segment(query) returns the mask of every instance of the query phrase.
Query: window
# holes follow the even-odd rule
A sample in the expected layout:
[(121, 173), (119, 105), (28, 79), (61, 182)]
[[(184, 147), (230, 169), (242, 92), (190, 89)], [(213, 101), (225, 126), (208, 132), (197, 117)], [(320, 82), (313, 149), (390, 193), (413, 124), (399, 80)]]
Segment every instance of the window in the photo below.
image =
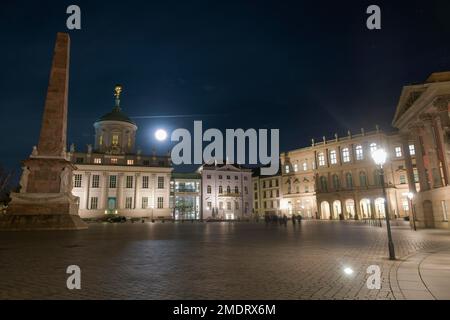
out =
[(117, 185), (117, 176), (113, 175), (114, 176), (110, 176), (109, 183), (109, 187), (113, 189), (115, 189)]
[(399, 147), (395, 147), (395, 156), (398, 157), (402, 157), (402, 151), (401, 147), (397, 146)]
[(132, 209), (132, 197), (126, 197), (125, 206), (126, 209)]
[(115, 135), (112, 136), (112, 144), (113, 146), (117, 146), (119, 143), (119, 136), (115, 134)]
[(164, 207), (164, 198), (162, 197), (158, 197), (157, 200), (157, 208), (159, 209), (163, 209)]
[(207, 188), (207, 193), (210, 194), (212, 193), (212, 189), (210, 185), (208, 185)]
[(90, 208), (91, 210), (95, 210), (98, 209), (98, 197), (91, 197), (91, 204)]
[(304, 162), (303, 165), (303, 171), (307, 171), (308, 170), (308, 166), (307, 162)]
[(361, 187), (367, 187), (367, 177), (365, 172), (363, 171), (362, 170), (359, 174), (360, 184)]
[(219, 179), (223, 179), (223, 176), (221, 175), (219, 175)]
[(235, 204), (235, 209), (238, 210), (239, 210), (239, 202), (236, 201)]
[(266, 181), (263, 181), (263, 188), (266, 188)]
[(294, 171), (297, 172), (298, 172), (298, 164), (294, 164)]
[(102, 163), (102, 159), (100, 158), (95, 158), (94, 160), (94, 164), (101, 164)]
[(233, 177), (236, 179), (234, 180), (238, 180), (238, 176)]
[(92, 180), (92, 188), (99, 188), (100, 180), (100, 176), (98, 175), (93, 175)]
[(374, 182), (376, 186), (381, 186), (381, 180), (380, 173), (378, 169), (375, 169), (373, 173), (374, 177)]
[(290, 170), (289, 165), (286, 165), (285, 168), (285, 173), (288, 174), (290, 173)]
[(340, 187), (340, 183), (339, 178), (335, 173), (333, 176), (333, 186), (334, 190), (339, 190)]
[(130, 159), (128, 160), (127, 161), (127, 165), (134, 165), (134, 160)]
[(419, 176), (417, 168), (415, 168), (413, 169), (414, 175), (414, 181), (415, 183), (419, 183)]
[(239, 189), (236, 185), (235, 188), (234, 192), (235, 194), (239, 194)]
[(400, 177), (400, 184), (406, 184), (407, 183), (406, 178), (406, 176), (404, 175), (400, 175), (399, 179)]
[(149, 187), (149, 176), (143, 176), (142, 179), (142, 188), (144, 189), (148, 189)]
[(127, 176), (126, 179), (126, 188), (133, 188), (133, 176)]
[(347, 163), (350, 162), (350, 153), (349, 148), (344, 148), (342, 151), (343, 158), (343, 162)]
[(254, 205), (255, 209), (258, 209), (258, 203), (256, 201)]
[(370, 146), (370, 152), (372, 153), (377, 150), (377, 144), (375, 143), (371, 143)]
[(219, 186), (219, 194), (223, 194), (223, 187), (221, 186)]
[(447, 205), (445, 200), (443, 200), (442, 199), (441, 204), (443, 215), (443, 219), (444, 221), (448, 221), (448, 210)]
[(230, 194), (231, 192), (231, 187), (229, 186), (227, 186), (227, 194)]
[(158, 177), (157, 183), (158, 187), (158, 189), (164, 189), (164, 177)]
[(212, 202), (207, 202), (207, 210), (211, 210), (212, 206)]
[(330, 151), (330, 160), (331, 164), (337, 164), (337, 159), (336, 152), (337, 151), (334, 150)]
[(324, 152), (323, 154), (322, 152), (318, 154), (319, 167), (320, 166), (325, 166), (325, 159)]
[(118, 159), (116, 158), (111, 158), (110, 162), (111, 160), (111, 164), (117, 164), (118, 163)]
[(245, 181), (249, 180), (248, 179), (247, 175), (246, 177), (245, 175), (243, 179), (245, 180), (243, 181)]
[(346, 185), (348, 189), (352, 189), (353, 187), (353, 183), (352, 174), (350, 173), (346, 173)]
[(256, 191), (254, 194), (254, 199), (257, 200), (258, 198), (258, 194)]
[(356, 159), (359, 160), (363, 160), (364, 158), (363, 149), (361, 145), (357, 145), (359, 146), (356, 146)]
[(227, 180), (230, 180), (231, 178), (231, 176), (227, 175)]
[(76, 163), (81, 164), (84, 162), (84, 158), (78, 157), (80, 158), (76, 158)]
[(227, 202), (227, 210), (231, 210), (231, 202)]
[(148, 197), (143, 197), (142, 200), (142, 209), (147, 209), (148, 207)]
[(309, 193), (309, 187), (307, 184), (305, 187), (305, 193)]
[(269, 183), (269, 188), (272, 188), (272, 180), (270, 180)]
[(103, 135), (100, 135), (99, 140), (99, 145), (102, 146), (103, 144)]
[(409, 152), (411, 156), (414, 156), (415, 154), (415, 145), (413, 144), (411, 145), (409, 145)]
[(74, 187), (79, 188), (82, 186), (82, 175), (80, 174), (75, 174), (74, 179)]
[(207, 179), (211, 179), (211, 175), (207, 175)]
[(248, 194), (248, 189), (245, 185), (244, 190), (245, 194)]
[(320, 183), (321, 191), (323, 192), (327, 192), (328, 188), (327, 190), (327, 180), (325, 176), (321, 176), (320, 179)]
[(258, 184), (256, 183), (254, 183), (254, 190), (255, 192), (258, 188)]
[(275, 186), (278, 187), (279, 185), (279, 181), (277, 180), (279, 179), (275, 180)]

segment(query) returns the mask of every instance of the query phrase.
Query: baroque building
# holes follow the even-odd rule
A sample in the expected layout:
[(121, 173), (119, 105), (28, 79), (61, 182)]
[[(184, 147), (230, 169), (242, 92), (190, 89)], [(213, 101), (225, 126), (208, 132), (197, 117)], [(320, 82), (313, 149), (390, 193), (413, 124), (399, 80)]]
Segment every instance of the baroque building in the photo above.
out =
[(97, 218), (105, 214), (116, 214), (131, 217), (147, 217), (153, 219), (171, 218), (170, 201), (170, 185), (172, 169), (169, 156), (145, 155), (139, 150), (135, 152), (135, 143), (137, 127), (136, 123), (123, 113), (120, 104), (120, 98), (122, 87), (118, 85), (115, 89), (115, 106), (112, 111), (99, 118), (94, 124), (95, 134), (95, 141), (94, 148), (89, 144), (87, 152), (78, 152), (72, 144), (68, 154), (71, 161), (76, 167), (73, 177), (73, 194), (79, 198), (79, 213), (82, 218)]
[(261, 168), (257, 168), (253, 170), (252, 182), (253, 186), (252, 190), (253, 194), (253, 212), (256, 216), (275, 215), (279, 215), (282, 213), (282, 209), (281, 205), (282, 201), (282, 194), (281, 190), (282, 180), (281, 171), (279, 170), (277, 174), (268, 176), (261, 175)]

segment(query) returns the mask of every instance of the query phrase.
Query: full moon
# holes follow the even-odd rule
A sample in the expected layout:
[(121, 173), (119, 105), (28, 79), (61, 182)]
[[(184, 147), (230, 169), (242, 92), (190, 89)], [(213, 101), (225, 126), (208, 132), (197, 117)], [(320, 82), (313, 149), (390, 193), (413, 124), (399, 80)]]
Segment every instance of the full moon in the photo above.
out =
[(167, 136), (167, 132), (166, 131), (162, 129), (158, 129), (155, 133), (155, 136), (158, 141), (162, 141), (166, 140)]

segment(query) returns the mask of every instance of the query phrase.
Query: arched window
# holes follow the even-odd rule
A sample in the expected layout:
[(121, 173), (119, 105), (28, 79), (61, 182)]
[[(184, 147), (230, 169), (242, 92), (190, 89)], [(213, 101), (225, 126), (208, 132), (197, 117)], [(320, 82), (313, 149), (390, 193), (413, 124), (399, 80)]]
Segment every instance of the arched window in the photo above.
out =
[(231, 189), (230, 186), (227, 186), (227, 194), (230, 194), (231, 193)]
[(238, 186), (235, 186), (235, 194), (239, 194), (239, 190)]
[(222, 194), (223, 192), (223, 187), (221, 186), (219, 186), (219, 194)]
[(374, 177), (374, 182), (376, 186), (381, 186), (381, 182), (380, 175), (378, 169), (375, 169), (373, 173)]
[(349, 171), (347, 174), (346, 172), (346, 185), (348, 189), (352, 189), (353, 187), (353, 182), (352, 175)]
[(362, 160), (364, 159), (364, 155), (362, 146), (361, 145), (357, 145), (359, 146), (356, 146), (356, 159), (358, 160)]
[(360, 184), (361, 187), (367, 187), (367, 177), (365, 172), (363, 171), (362, 170), (359, 174)]
[(209, 184), (207, 187), (207, 193), (210, 194), (211, 194), (212, 190), (211, 186)]
[(333, 176), (333, 186), (334, 190), (339, 190), (340, 187), (340, 183), (339, 178), (335, 173)]
[(321, 190), (322, 192), (326, 192), (328, 191), (327, 184), (327, 178), (325, 176), (321, 176), (320, 178), (320, 182)]

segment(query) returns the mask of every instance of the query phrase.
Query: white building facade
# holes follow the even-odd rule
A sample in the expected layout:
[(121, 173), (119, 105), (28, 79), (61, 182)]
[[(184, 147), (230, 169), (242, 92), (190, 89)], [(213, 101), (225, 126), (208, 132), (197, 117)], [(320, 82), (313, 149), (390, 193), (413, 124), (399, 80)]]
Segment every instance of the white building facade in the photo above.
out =
[(251, 218), (253, 210), (252, 185), (252, 170), (228, 164), (224, 165), (204, 165), (197, 170), (201, 174), (202, 180), (202, 203), (203, 219), (234, 220)]

